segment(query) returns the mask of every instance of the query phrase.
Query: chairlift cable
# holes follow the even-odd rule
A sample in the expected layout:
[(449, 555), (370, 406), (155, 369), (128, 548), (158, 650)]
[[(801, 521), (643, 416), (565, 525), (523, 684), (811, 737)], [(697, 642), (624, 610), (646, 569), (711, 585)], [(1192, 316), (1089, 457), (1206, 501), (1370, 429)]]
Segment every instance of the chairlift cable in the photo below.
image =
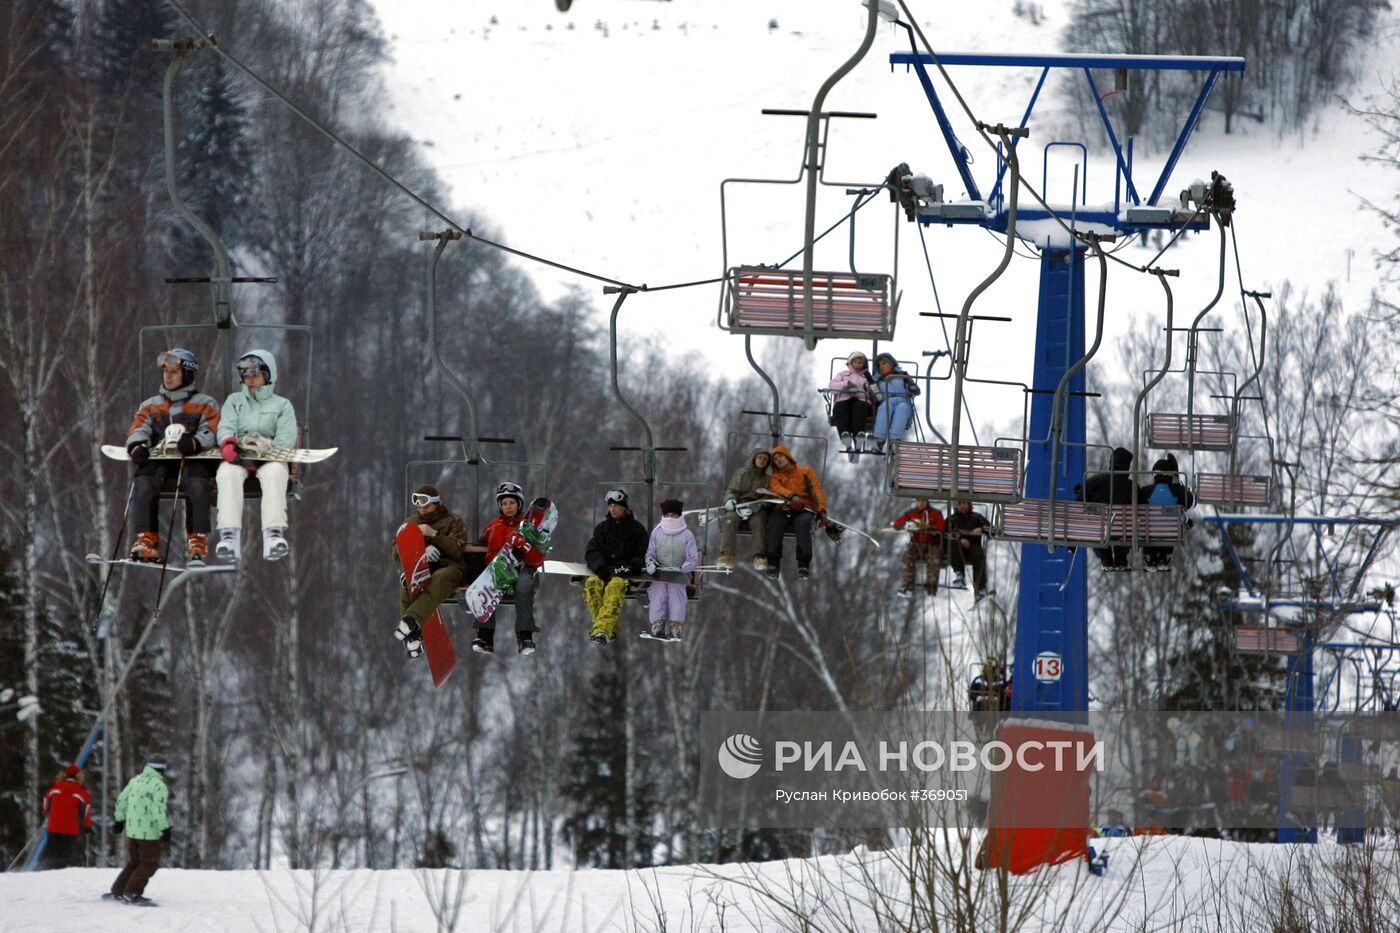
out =
[[(919, 235), (937, 311), (939, 315), (939, 323), (945, 342), (945, 347), (950, 358), (952, 357), (952, 346), (946, 327), (946, 319), (943, 315), (940, 299), (922, 225), (919, 225)], [(974, 440), (974, 444), (980, 446), (980, 441), (970, 407), (970, 403), (964, 395), (963, 400), (963, 408), (966, 413)]]

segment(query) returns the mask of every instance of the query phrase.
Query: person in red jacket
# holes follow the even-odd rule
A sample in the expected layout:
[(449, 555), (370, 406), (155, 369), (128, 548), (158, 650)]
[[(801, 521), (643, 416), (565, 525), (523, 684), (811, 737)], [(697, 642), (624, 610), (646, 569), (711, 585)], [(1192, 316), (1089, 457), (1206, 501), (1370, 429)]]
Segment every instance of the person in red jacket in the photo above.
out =
[[(535, 648), (534, 599), (538, 584), (538, 574), (544, 563), (544, 555), (534, 548), (517, 549), (525, 565), (519, 575), (514, 587), (516, 636), (518, 653), (525, 655), (534, 654)], [(485, 560), (488, 565), (504, 547), (512, 544), (524, 513), (524, 500), (522, 488), (514, 482), (503, 482), (496, 489), (496, 500), (501, 514), (487, 524), (482, 532), (481, 543), (487, 547)], [(493, 653), (494, 647), (495, 615), (479, 625), (473, 649), (483, 653)]]
[(92, 821), (91, 797), (84, 785), (82, 771), (76, 764), (69, 764), (50, 787), (43, 800), (42, 809), (47, 818), (47, 838), (39, 870), (68, 868), (74, 843), (82, 829), (90, 829)]
[(893, 526), (897, 529), (914, 528), (901, 561), (901, 579), (898, 597), (907, 598), (912, 597), (917, 563), (926, 564), (925, 592), (930, 596), (936, 595), (942, 555), (942, 534), (946, 528), (943, 514), (932, 506), (927, 498), (915, 499), (915, 506), (894, 521)]

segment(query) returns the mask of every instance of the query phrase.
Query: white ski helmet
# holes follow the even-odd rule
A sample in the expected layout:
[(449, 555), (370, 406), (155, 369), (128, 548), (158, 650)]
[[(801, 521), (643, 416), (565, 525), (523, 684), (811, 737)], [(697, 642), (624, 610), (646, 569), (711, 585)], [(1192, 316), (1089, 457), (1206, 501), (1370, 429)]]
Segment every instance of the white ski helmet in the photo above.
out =
[(514, 498), (520, 508), (524, 508), (523, 492), (522, 488), (517, 484), (512, 482), (502, 482), (496, 487), (495, 498), (499, 508), (503, 498)]

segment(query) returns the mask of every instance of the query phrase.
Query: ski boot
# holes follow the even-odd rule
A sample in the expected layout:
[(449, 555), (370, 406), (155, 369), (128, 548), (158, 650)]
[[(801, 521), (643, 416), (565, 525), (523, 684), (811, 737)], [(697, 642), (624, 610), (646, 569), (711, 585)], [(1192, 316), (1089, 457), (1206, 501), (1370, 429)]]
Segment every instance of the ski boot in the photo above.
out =
[(424, 650), (423, 646), (421, 625), (413, 616), (406, 616), (402, 617), (395, 631), (395, 638), (402, 642), (409, 659), (415, 659), (422, 655)]
[(778, 564), (775, 563), (766, 565), (765, 572), (767, 579), (772, 580), (777, 580), (780, 576), (780, 568)]
[(682, 641), (683, 623), (675, 621), (667, 622), (666, 631), (666, 636), (670, 641), (677, 642)]
[(215, 547), (214, 555), (217, 561), (227, 564), (233, 564), (238, 562), (241, 552), (241, 529), (235, 528), (218, 529), (219, 537)]
[(599, 646), (605, 646), (609, 644), (610, 640), (606, 634), (602, 632), (595, 632), (590, 635), (590, 642)]
[(536, 646), (531, 633), (517, 632), (517, 648), (518, 654), (526, 656), (535, 654)]
[(752, 562), (754, 572), (763, 572), (769, 569), (769, 563), (765, 555), (754, 555)]
[(134, 543), (130, 553), (130, 560), (153, 563), (160, 561), (161, 549), (159, 534), (153, 531), (140, 533)]
[(950, 588), (965, 589), (967, 586), (964, 574), (957, 574), (950, 584)]
[(494, 653), (494, 628), (478, 628), (476, 636), (471, 645), (472, 650), (477, 653), (488, 654)]
[(285, 537), (285, 526), (275, 526), (263, 529), (263, 554), (264, 560), (273, 561), (281, 559), (289, 553), (289, 545)]
[(667, 622), (663, 620), (658, 620), (650, 624), (649, 634), (651, 638), (658, 640), (663, 640), (667, 638)]
[(810, 577), (810, 570), (808, 566), (804, 565), (800, 565), (797, 569), (797, 578), (801, 581), (807, 581)]
[(840, 436), (843, 446), (843, 450), (847, 452), (849, 461), (853, 463), (858, 461), (860, 450), (857, 442), (853, 435), (849, 432), (842, 432)]
[(721, 555), (717, 560), (717, 566), (726, 570), (733, 571), (736, 567), (736, 560), (734, 556), (730, 555)]
[(913, 594), (911, 589), (907, 587), (900, 587), (896, 594), (898, 598), (906, 600), (911, 598)]
[(203, 567), (208, 554), (207, 533), (189, 533), (187, 539), (186, 566), (191, 567)]

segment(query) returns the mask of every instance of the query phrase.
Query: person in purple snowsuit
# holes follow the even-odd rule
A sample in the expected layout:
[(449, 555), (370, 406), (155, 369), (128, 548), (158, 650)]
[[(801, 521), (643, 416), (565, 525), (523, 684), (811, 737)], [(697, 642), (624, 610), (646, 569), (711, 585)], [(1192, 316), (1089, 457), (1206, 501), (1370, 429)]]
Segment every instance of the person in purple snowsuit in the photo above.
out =
[[(646, 554), (646, 569), (649, 574), (661, 571), (691, 572), (699, 568), (700, 560), (696, 540), (682, 516), (684, 503), (676, 499), (667, 499), (659, 504), (663, 517), (651, 533)], [(683, 583), (651, 582), (648, 590), (650, 630), (651, 637), (680, 641), (687, 605), (687, 590)]]

